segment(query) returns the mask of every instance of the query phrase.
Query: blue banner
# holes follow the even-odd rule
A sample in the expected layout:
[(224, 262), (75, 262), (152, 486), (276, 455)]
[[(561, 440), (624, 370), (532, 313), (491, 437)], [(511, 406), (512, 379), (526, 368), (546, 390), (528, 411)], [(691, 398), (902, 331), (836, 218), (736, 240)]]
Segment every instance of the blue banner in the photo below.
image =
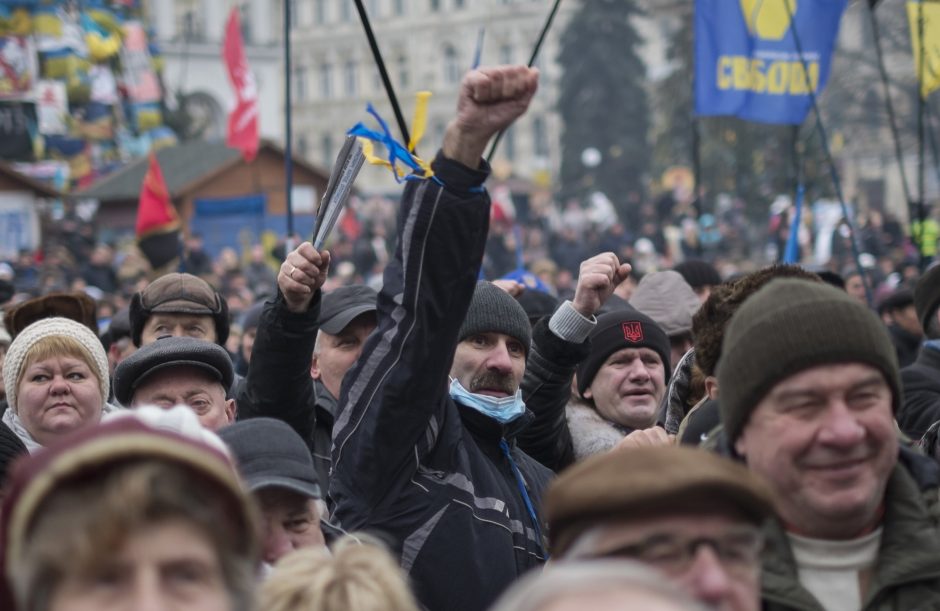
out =
[[(820, 94), (828, 78), (833, 48), (847, 0), (696, 0), (695, 23), (695, 111), (699, 116), (732, 115), (750, 121), (779, 124), (802, 124), (811, 106), (810, 90)], [(804, 61), (797, 52), (797, 38)]]

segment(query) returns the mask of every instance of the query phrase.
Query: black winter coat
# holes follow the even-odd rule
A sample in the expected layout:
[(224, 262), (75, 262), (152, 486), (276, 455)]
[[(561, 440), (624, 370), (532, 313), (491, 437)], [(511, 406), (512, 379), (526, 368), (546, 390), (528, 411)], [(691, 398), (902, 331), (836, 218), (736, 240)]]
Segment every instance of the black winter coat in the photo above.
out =
[(542, 520), (527, 508), (526, 495), (536, 512), (552, 472), (517, 448), (513, 436), (524, 423), (521, 418), (505, 427), (471, 409), (458, 405), (448, 394), (448, 375), (458, 342), (458, 334), (476, 285), (488, 229), (489, 199), (480, 187), (487, 175), (438, 156), (433, 167), (444, 188), (431, 179), (408, 184), (401, 204), (396, 252), (385, 271), (383, 288), (378, 297), (378, 327), (367, 341), (359, 359), (344, 380), (334, 432), (331, 495), (335, 504), (334, 517), (346, 531), (371, 530), (389, 540), (404, 569), (408, 572), (420, 602), (431, 611), (485, 611), (512, 581), (545, 561)]
[(301, 313), (290, 312), (280, 291), (274, 300), (266, 303), (257, 329), (252, 358), (245, 380), (240, 386), (236, 400), (239, 420), (257, 417), (269, 417), (279, 419), (287, 423), (307, 442), (311, 452), (321, 488), (325, 493), (329, 483), (331, 438), (336, 401), (321, 383), (310, 378), (310, 366), (318, 328), (320, 293), (316, 296), (307, 312)]
[(900, 370), (903, 389), (903, 403), (896, 417), (900, 428), (908, 437), (915, 440), (920, 439), (931, 425), (940, 420), (940, 351), (924, 346), (913, 364)]

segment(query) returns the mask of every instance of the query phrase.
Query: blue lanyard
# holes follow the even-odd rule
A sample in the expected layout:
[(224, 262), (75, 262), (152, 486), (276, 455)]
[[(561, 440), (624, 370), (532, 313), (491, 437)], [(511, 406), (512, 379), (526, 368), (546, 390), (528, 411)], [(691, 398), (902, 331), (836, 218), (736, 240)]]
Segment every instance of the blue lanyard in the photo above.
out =
[(521, 495), (534, 528), (538, 541), (540, 549), (547, 561), (549, 556), (544, 546), (544, 542), (541, 532), (540, 524), (524, 482), (522, 475), (511, 455), (509, 447), (505, 439), (501, 439), (499, 443), (500, 447), (508, 460)]

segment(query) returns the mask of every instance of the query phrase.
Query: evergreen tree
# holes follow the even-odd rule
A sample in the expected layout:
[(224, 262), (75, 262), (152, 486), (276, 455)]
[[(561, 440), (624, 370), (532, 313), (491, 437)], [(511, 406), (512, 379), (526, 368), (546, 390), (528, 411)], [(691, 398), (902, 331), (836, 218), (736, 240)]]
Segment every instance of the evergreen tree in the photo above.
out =
[[(641, 40), (630, 19), (640, 12), (633, 0), (582, 0), (580, 8), (572, 17), (561, 39), (561, 49), (558, 60), (562, 68), (558, 108), (563, 120), (561, 182), (563, 197), (582, 197), (593, 191), (600, 191), (607, 195), (622, 215), (630, 216), (643, 194), (650, 163), (648, 136), (650, 122), (646, 86), (645, 65), (637, 53)], [(596, 149), (600, 154), (599, 162), (593, 167), (583, 162), (582, 155), (587, 149)]]
[[(750, 216), (756, 220), (766, 219), (770, 202), (779, 194), (792, 194), (795, 190), (795, 168), (793, 154), (793, 130), (792, 126), (755, 123), (731, 117), (699, 117), (698, 122), (701, 187), (705, 194), (703, 209), (709, 211), (711, 197), (719, 193), (728, 193), (739, 197), (744, 201)], [(695, 124), (693, 96), (694, 53), (693, 44), (694, 34), (692, 4), (683, 15), (667, 50), (669, 60), (675, 65), (674, 71), (657, 85), (654, 98), (659, 115), (654, 135), (655, 147), (653, 173), (657, 177), (670, 166), (681, 165), (692, 168)], [(828, 194), (828, 180), (813, 122), (811, 116), (799, 133), (804, 185), (810, 198)]]

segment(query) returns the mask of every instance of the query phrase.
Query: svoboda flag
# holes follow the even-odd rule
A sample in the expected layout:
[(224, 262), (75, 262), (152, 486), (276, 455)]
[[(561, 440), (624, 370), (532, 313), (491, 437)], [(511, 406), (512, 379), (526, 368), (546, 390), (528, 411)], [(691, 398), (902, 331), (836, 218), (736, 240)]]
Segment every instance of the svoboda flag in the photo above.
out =
[[(907, 6), (915, 66), (915, 73), (920, 80), (921, 75), (920, 60), (924, 58), (923, 78), (921, 84), (921, 95), (925, 98), (933, 91), (940, 88), (940, 1), (920, 2), (910, 1)], [(925, 47), (921, 51), (920, 28), (920, 20), (922, 14), (923, 20), (923, 28)]]
[[(730, 115), (757, 122), (780, 124), (801, 124), (811, 106), (810, 90), (819, 95), (828, 78), (833, 48), (847, 0), (696, 0), (695, 21), (696, 82), (695, 87), (696, 114), (705, 116)], [(802, 62), (798, 51), (797, 38), (803, 57)]]

